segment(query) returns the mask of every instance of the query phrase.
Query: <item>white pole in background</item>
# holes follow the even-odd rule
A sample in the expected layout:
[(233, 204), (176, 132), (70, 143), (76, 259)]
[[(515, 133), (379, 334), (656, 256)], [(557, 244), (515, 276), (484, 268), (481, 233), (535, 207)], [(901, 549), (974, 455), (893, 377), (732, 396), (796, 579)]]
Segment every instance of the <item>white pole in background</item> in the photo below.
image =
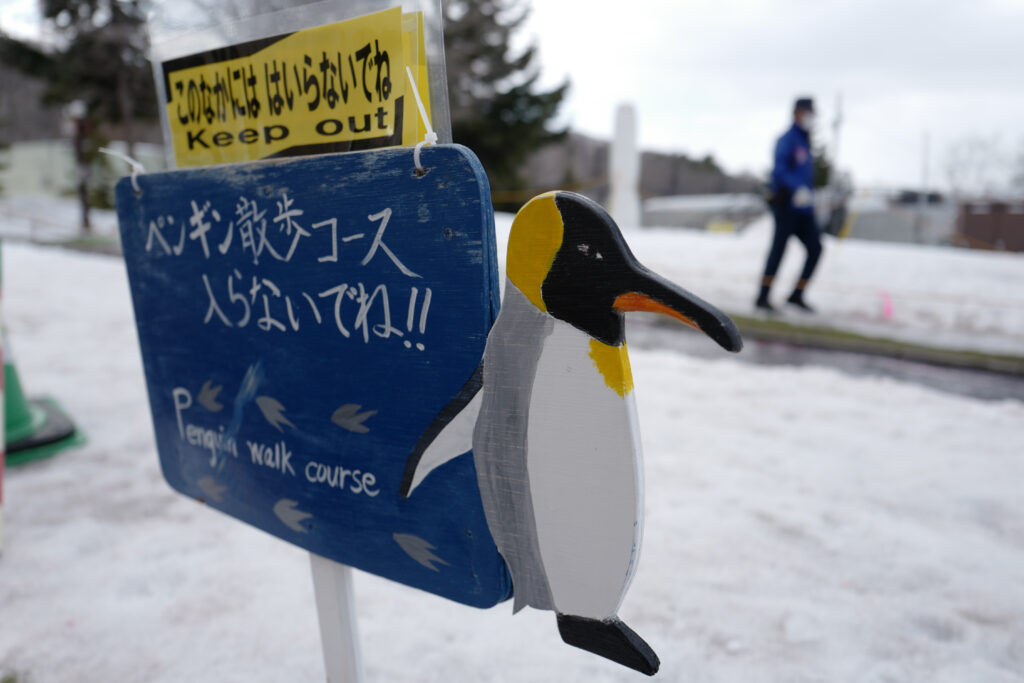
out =
[(639, 228), (641, 224), (641, 212), (639, 192), (640, 170), (640, 158), (637, 141), (637, 117), (635, 107), (630, 103), (621, 103), (616, 110), (614, 135), (611, 145), (609, 165), (610, 185), (609, 212), (623, 232)]
[(926, 221), (926, 215), (928, 199), (928, 168), (929, 136), (926, 130), (922, 137), (922, 146), (921, 150), (922, 160), (921, 170), (922, 174), (921, 185), (919, 193), (916, 218), (914, 226), (915, 232), (915, 242), (919, 243), (923, 243), (924, 239), (924, 228)]
[(830, 162), (831, 162), (832, 177), (834, 180), (838, 172), (838, 155), (840, 136), (840, 132), (843, 121), (842, 108), (842, 95), (841, 93), (836, 96), (836, 108), (832, 124), (833, 144)]
[(846, 183), (840, 181), (840, 175), (838, 163), (838, 156), (841, 127), (843, 122), (842, 105), (842, 93), (836, 95), (835, 111), (832, 123), (832, 145), (828, 160), (830, 164), (829, 180), (824, 194), (827, 201), (829, 226), (837, 231), (836, 237), (842, 233), (843, 226), (834, 227), (833, 223), (836, 213), (841, 208), (845, 209), (840, 214), (845, 222), (847, 214), (844, 206), (848, 198), (847, 194), (850, 190)]
[(364, 677), (358, 635), (351, 568), (311, 553), (310, 558), (326, 673), (327, 683), (363, 683)]

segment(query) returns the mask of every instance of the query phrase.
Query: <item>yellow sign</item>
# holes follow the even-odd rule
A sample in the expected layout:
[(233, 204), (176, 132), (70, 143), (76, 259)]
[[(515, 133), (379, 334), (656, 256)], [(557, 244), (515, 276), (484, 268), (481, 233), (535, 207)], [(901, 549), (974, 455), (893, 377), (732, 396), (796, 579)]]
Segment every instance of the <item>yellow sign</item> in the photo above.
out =
[(422, 17), (419, 13), (405, 14), (397, 7), (342, 22), (263, 39), (172, 60), (163, 64), (167, 111), (177, 164), (181, 167), (379, 147), (416, 144), (424, 133), (405, 70), (410, 66), (425, 104), (428, 96)]

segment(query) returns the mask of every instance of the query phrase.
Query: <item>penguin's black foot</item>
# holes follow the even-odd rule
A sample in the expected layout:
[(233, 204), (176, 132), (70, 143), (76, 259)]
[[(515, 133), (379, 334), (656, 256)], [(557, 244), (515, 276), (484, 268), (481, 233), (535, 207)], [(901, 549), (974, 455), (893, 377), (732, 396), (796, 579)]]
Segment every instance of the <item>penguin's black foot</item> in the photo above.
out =
[(787, 303), (796, 307), (806, 313), (815, 313), (814, 309), (806, 303), (801, 292), (797, 290), (787, 299)]
[(560, 635), (565, 643), (588, 651), (633, 669), (650, 676), (658, 672), (661, 662), (651, 647), (637, 634), (619, 619), (601, 620), (558, 614), (557, 621)]

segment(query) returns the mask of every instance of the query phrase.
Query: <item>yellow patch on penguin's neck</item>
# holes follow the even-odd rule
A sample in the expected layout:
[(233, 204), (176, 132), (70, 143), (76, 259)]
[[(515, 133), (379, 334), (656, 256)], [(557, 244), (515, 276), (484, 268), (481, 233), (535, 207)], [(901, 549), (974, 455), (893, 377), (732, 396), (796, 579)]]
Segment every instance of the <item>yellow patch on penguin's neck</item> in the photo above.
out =
[(522, 207), (515, 217), (509, 239), (506, 263), (508, 279), (540, 310), (546, 312), (547, 307), (543, 300), (541, 289), (563, 240), (564, 229), (561, 215), (555, 202), (555, 192), (549, 192), (536, 197)]
[(623, 398), (633, 390), (634, 386), (626, 343), (619, 346), (609, 346), (595, 339), (590, 339), (590, 356), (604, 379), (606, 384)]

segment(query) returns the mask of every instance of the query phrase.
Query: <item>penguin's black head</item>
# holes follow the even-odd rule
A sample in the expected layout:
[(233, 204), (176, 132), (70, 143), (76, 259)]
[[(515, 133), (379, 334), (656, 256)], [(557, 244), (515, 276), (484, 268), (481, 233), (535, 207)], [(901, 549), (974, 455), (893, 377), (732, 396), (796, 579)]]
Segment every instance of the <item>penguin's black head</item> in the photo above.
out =
[(727, 350), (738, 351), (743, 342), (733, 322), (721, 311), (647, 269), (636, 260), (611, 217), (596, 202), (575, 193), (553, 192), (534, 198), (516, 216), (510, 236), (507, 263), (509, 279), (539, 308), (587, 333), (605, 344), (616, 346), (624, 341), (623, 313), (627, 311), (646, 311), (669, 315), (704, 332)]

